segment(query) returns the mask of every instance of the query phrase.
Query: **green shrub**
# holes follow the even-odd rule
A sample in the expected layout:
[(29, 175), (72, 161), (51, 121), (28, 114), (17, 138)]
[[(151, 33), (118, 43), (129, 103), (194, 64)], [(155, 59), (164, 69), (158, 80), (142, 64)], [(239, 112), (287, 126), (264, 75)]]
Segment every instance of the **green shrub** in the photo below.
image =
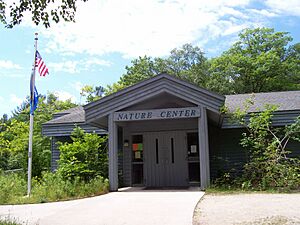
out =
[(273, 112), (278, 108), (275, 106), (267, 105), (265, 110), (259, 113), (253, 113), (250, 115), (249, 122), (245, 122), (245, 112), (237, 111), (234, 116), (239, 119), (239, 122), (248, 130), (243, 135), (240, 143), (246, 150), (249, 156), (249, 160), (244, 167), (242, 176), (234, 181), (234, 184), (245, 189), (257, 189), (262, 190), (273, 189), (289, 191), (290, 190), (300, 190), (300, 158), (290, 157), (290, 153), (286, 147), (290, 140), (300, 141), (300, 115), (294, 123), (285, 127), (273, 127), (272, 122)]
[(60, 143), (60, 156), (58, 172), (66, 179), (74, 181), (75, 179), (80, 178), (81, 180), (88, 181), (99, 175), (103, 177), (108, 177), (108, 167), (107, 142), (107, 137), (101, 137), (94, 133), (90, 134), (86, 133), (80, 128), (75, 128), (71, 136), (73, 143)]

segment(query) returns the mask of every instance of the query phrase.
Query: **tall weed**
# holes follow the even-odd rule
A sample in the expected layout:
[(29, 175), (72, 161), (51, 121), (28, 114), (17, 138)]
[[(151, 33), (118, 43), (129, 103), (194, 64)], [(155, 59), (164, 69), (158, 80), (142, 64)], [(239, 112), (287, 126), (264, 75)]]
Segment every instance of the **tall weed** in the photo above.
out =
[(44, 172), (41, 179), (32, 179), (32, 191), (30, 197), (26, 197), (27, 189), (27, 184), (25, 176), (18, 175), (14, 174), (6, 175), (2, 173), (0, 176), (0, 204), (11, 204), (34, 203), (38, 203), (51, 202), (61, 200), (66, 200), (79, 198), (98, 195), (103, 194), (108, 192), (108, 180), (98, 176), (88, 182), (83, 181), (76, 177), (73, 181), (63, 179), (63, 177), (58, 173)]

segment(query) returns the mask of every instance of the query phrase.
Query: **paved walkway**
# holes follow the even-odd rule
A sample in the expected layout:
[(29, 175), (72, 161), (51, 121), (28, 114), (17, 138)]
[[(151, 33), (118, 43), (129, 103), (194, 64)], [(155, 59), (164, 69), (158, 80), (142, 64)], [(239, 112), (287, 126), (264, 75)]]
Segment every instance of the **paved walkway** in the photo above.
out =
[(194, 209), (197, 203), (204, 193), (198, 190), (168, 190), (164, 191), (158, 190), (143, 190), (134, 188), (130, 188), (96, 197), (70, 201), (51, 203), (24, 205), (16, 205), (0, 206), (0, 217), (9, 216), (30, 225), (92, 225), (182, 225), (191, 225)]
[(300, 225), (300, 194), (257, 194), (253, 193), (251, 194), (239, 194), (217, 195), (209, 194), (204, 196), (200, 201), (196, 208), (194, 216), (194, 225), (261, 225)]

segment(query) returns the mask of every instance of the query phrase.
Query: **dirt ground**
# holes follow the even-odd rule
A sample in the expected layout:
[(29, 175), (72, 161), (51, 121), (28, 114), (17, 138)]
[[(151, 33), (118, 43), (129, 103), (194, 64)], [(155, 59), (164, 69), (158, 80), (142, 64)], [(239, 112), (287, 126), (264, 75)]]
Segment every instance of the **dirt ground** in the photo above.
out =
[(193, 219), (193, 225), (261, 225), (300, 225), (300, 193), (295, 194), (235, 194), (221, 195), (209, 194), (204, 196), (198, 203), (195, 209)]

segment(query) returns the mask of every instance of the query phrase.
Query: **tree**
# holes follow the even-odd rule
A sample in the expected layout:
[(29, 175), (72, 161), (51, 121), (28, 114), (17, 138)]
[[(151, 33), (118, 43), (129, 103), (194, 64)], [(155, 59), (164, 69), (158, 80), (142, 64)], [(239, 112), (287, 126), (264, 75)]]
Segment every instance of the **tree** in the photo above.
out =
[(235, 85), (234, 81), (231, 77), (232, 70), (231, 69), (231, 63), (230, 63), (228, 58), (220, 56), (220, 57), (212, 59), (209, 60), (209, 70), (208, 68), (209, 78), (206, 84), (206, 88), (212, 91), (222, 94), (230, 94), (234, 93), (234, 85)]
[(80, 93), (81, 97), (86, 97), (86, 102), (89, 103), (95, 101), (99, 99), (103, 96), (104, 92), (104, 88), (101, 86), (96, 86), (96, 87), (88, 85), (85, 85), (85, 86), (81, 88), (81, 92)]
[(163, 62), (161, 60), (157, 60), (159, 65), (160, 63), (164, 65), (165, 71), (178, 77), (182, 79), (187, 80), (199, 86), (205, 87), (207, 80), (208, 76), (207, 69), (207, 60), (204, 56), (204, 52), (200, 48), (196, 46), (192, 46), (191, 44), (184, 44), (181, 48), (177, 49), (177, 47), (170, 52), (170, 56)]
[(161, 73), (167, 73), (178, 77), (182, 79), (187, 80), (197, 85), (205, 87), (208, 78), (207, 68), (208, 64), (204, 54), (199, 47), (195, 47), (190, 44), (186, 44), (178, 49), (176, 48), (171, 51), (169, 56), (165, 58), (152, 58), (147, 56), (141, 57), (137, 59), (132, 60), (132, 66), (125, 66), (126, 73), (121, 76), (120, 80), (112, 85), (107, 87), (106, 94), (109, 94), (141, 81), (155, 76)]
[[(27, 169), (28, 141), (29, 127), (29, 105), (26, 101), (20, 105), (22, 106), (16, 109), (12, 117), (0, 125), (2, 130), (0, 133), (0, 169), (8, 170), (13, 169), (18, 169), (22, 168), (25, 172)], [(42, 171), (49, 170), (50, 166), (50, 158), (51, 154), (50, 145), (50, 138), (48, 137), (42, 136), (42, 124), (50, 120), (55, 112), (65, 110), (77, 106), (69, 100), (65, 101), (59, 101), (55, 94), (49, 93), (47, 98), (44, 96), (40, 96), (37, 110), (35, 112), (33, 139), (33, 176), (41, 176)]]
[(300, 90), (300, 43), (296, 43), (288, 48), (286, 60), (288, 64), (289, 68), (287, 76), (290, 81), (291, 81), (288, 85), (287, 89), (292, 90)]
[(88, 181), (99, 175), (103, 177), (108, 177), (108, 166), (107, 143), (107, 136), (103, 137), (98, 136), (96, 133), (85, 133), (82, 129), (77, 127), (74, 130), (71, 137), (73, 143), (60, 143), (60, 155), (58, 172), (65, 178), (73, 181), (74, 179), (79, 178), (84, 181)]
[(233, 88), (234, 93), (248, 93), (255, 92), (276, 91), (297, 89), (297, 85), (294, 85), (294, 80), (299, 78), (299, 44), (289, 47), (288, 44), (292, 41), (292, 37), (286, 32), (275, 32), (274, 29), (268, 28), (257, 28), (255, 29), (246, 29), (239, 34), (239, 40), (227, 51), (220, 56), (212, 60), (210, 71), (212, 77), (220, 77), (225, 80), (229, 89)]
[(6, 170), (11, 169), (18, 169), (23, 168), (24, 170), (27, 164), (26, 161), (26, 150), (28, 146), (28, 142), (29, 124), (25, 122), (20, 122), (14, 119), (10, 119), (9, 123), (3, 123), (4, 130), (0, 134), (0, 153), (3, 161), (1, 167)]
[[(75, 21), (75, 13), (77, 8), (76, 5), (77, 0), (65, 0), (61, 1), (53, 0), (23, 0), (8, 2), (4, 0), (0, 0), (0, 21), (5, 24), (7, 28), (11, 28), (21, 23), (25, 14), (29, 12), (31, 15), (32, 21), (37, 25), (41, 23), (47, 28), (50, 27), (50, 23), (54, 22), (58, 23), (61, 20), (73, 22)], [(10, 16), (10, 19), (6, 18), (6, 14)], [(88, 0), (80, 0), (85, 2)]]

